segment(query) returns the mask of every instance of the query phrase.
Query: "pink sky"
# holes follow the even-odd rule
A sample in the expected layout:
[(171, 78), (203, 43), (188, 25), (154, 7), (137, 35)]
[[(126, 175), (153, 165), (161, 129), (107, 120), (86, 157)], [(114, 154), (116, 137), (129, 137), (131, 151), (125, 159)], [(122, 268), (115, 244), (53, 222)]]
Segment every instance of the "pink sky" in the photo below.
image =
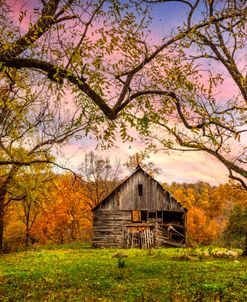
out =
[[(200, 152), (185, 152), (187, 153), (171, 152), (169, 155), (161, 152), (157, 154), (151, 154), (149, 161), (153, 162), (162, 170), (162, 174), (158, 177), (158, 181), (171, 183), (172, 181), (183, 182), (187, 182), (206, 181), (212, 184), (217, 184), (227, 182), (227, 172), (224, 166), (218, 162), (215, 158)], [(72, 169), (76, 169), (82, 163), (85, 152), (95, 149), (95, 142), (88, 139), (80, 141), (72, 141), (62, 149), (64, 154), (60, 159), (66, 166)], [(96, 150), (103, 156), (108, 158), (110, 153), (110, 159), (121, 158), (122, 164), (126, 160), (128, 156), (138, 152), (143, 151), (144, 147), (142, 144), (134, 143), (123, 143), (119, 141), (116, 143), (117, 147), (104, 151)], [(9, 0), (8, 3), (10, 4), (14, 3), (14, 10), (12, 16), (17, 24), (19, 15), (21, 9), (28, 9), (29, 13), (35, 6), (36, 0), (24, 1), (26, 0)], [(225, 85), (219, 89), (220, 98), (227, 100), (235, 94), (235, 88), (229, 79), (226, 79)], [(183, 13), (180, 6), (180, 11), (178, 16), (173, 16), (168, 27), (166, 27), (160, 23), (160, 28), (155, 33), (153, 37), (153, 41), (157, 41), (159, 37), (163, 36), (163, 32), (177, 21), (177, 20), (181, 14), (182, 17)], [(27, 12), (27, 16), (22, 22), (21, 26), (24, 31), (28, 29), (30, 15)], [(155, 26), (159, 26), (158, 22)]]
[[(161, 169), (161, 174), (155, 177), (161, 182), (165, 182), (169, 183), (174, 182), (182, 182), (191, 183), (199, 181), (204, 181), (214, 185), (218, 185), (227, 181), (227, 172), (224, 166), (211, 156), (201, 152), (170, 152), (170, 154), (161, 152), (154, 154), (150, 154), (150, 157), (146, 161), (154, 162), (157, 167)], [(59, 162), (76, 171), (83, 161), (86, 152), (93, 151), (97, 154), (105, 158), (109, 158), (111, 161), (115, 161), (116, 159), (120, 159), (123, 165), (128, 156), (135, 154), (133, 153), (144, 151), (144, 145), (140, 143), (123, 143), (119, 141), (116, 143), (117, 147), (112, 148), (109, 150), (95, 150), (96, 142), (92, 140), (91, 143), (88, 139), (84, 140), (71, 142), (62, 149), (63, 154), (60, 158)], [(126, 171), (123, 175), (124, 177), (130, 172)]]
[[(19, 25), (20, 23), (20, 28), (25, 32), (26, 32), (30, 24), (30, 18), (32, 14), (33, 10), (37, 4), (37, 0), (7, 0), (7, 2), (11, 7), (12, 11), (10, 15), (10, 16), (15, 23)], [(19, 18), (21, 14), (21, 12), (26, 12), (26, 14), (23, 19), (21, 23), (19, 22)]]

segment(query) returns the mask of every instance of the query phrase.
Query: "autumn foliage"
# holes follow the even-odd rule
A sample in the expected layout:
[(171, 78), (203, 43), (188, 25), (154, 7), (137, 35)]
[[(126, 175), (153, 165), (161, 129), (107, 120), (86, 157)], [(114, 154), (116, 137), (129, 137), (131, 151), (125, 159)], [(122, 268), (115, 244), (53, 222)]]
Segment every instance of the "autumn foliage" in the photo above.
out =
[[(62, 175), (54, 175), (51, 181), (43, 187), (42, 193), (36, 196), (36, 199), (30, 207), (30, 218), (31, 220), (29, 226), (25, 222), (25, 212), (26, 200), (12, 202), (7, 210), (5, 219), (6, 223), (5, 238), (6, 245), (10, 248), (14, 248), (22, 246), (25, 242), (26, 246), (37, 243), (41, 244), (54, 243), (59, 244), (71, 242), (89, 240), (91, 236), (92, 223), (91, 210), (87, 201), (84, 188), (81, 184), (81, 179), (67, 174)], [(24, 240), (27, 236), (27, 230), (29, 233), (29, 240)]]
[(229, 183), (215, 187), (203, 182), (199, 182), (195, 184), (182, 184), (174, 183), (171, 185), (164, 185), (164, 187), (172, 192), (175, 198), (179, 200), (188, 210), (187, 229), (188, 227), (188, 240), (189, 244), (202, 244), (206, 245), (215, 243), (216, 244), (226, 244), (224, 234), (225, 236), (226, 229), (229, 224), (229, 219), (233, 210), (234, 206), (239, 205), (243, 207), (247, 207), (247, 192), (238, 186), (232, 183)]
[(32, 232), (33, 237), (38, 241), (44, 243), (49, 242), (62, 243), (81, 240), (87, 240), (90, 238), (91, 220), (91, 213), (86, 201), (84, 191), (80, 184), (80, 180), (75, 180), (68, 175), (63, 175), (54, 181), (53, 189), (46, 195), (41, 214), (37, 220), (36, 225)]
[[(74, 175), (68, 173), (57, 175), (50, 171), (33, 171), (32, 175), (27, 174), (24, 181), (20, 182), (20, 190), (27, 192), (22, 200), (13, 201), (6, 207), (4, 223), (5, 227), (4, 237), (5, 247), (10, 250), (42, 244), (61, 244), (65, 243), (90, 241), (92, 232), (92, 214), (91, 210), (94, 205), (92, 199), (95, 198), (92, 189), (95, 187), (92, 181), (87, 181), (80, 176), (75, 177)], [(188, 230), (188, 241), (189, 245), (228, 244), (229, 236), (226, 236), (228, 229), (234, 235), (237, 231), (238, 224), (232, 214), (237, 205), (243, 209), (247, 207), (247, 192), (231, 183), (214, 187), (202, 182), (192, 184), (183, 184), (173, 183), (170, 185), (164, 184), (163, 186), (172, 193), (174, 197), (182, 203), (188, 210), (187, 224)], [(107, 183), (99, 182), (96, 187), (98, 191), (104, 193)], [(111, 182), (108, 186), (112, 186)]]

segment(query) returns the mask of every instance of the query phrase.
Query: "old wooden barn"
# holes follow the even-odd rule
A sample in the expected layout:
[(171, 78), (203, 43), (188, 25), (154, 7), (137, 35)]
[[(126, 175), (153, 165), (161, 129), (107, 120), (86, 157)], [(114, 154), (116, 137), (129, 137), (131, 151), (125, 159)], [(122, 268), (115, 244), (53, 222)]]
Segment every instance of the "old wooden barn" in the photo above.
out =
[(134, 172), (93, 209), (93, 247), (143, 248), (158, 247), (165, 247), (169, 246), (182, 247), (186, 245), (186, 221), (187, 209), (182, 206), (170, 193), (164, 190), (162, 186), (139, 166), (138, 166)]

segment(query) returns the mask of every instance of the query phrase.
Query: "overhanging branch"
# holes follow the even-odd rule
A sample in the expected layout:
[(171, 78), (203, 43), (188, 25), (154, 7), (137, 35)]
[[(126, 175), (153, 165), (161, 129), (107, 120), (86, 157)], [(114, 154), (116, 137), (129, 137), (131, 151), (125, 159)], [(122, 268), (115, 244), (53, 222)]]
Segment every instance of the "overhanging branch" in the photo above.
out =
[(70, 69), (65, 69), (51, 63), (39, 60), (34, 59), (18, 58), (8, 58), (0, 55), (0, 62), (3, 62), (5, 66), (15, 68), (17, 69), (22, 68), (32, 68), (44, 71), (50, 79), (56, 82), (62, 82), (65, 78), (71, 83), (75, 85), (91, 99), (102, 111), (108, 118), (112, 120), (116, 118), (116, 114), (114, 112), (106, 103), (99, 94), (96, 93), (86, 82), (86, 78), (76, 76)]

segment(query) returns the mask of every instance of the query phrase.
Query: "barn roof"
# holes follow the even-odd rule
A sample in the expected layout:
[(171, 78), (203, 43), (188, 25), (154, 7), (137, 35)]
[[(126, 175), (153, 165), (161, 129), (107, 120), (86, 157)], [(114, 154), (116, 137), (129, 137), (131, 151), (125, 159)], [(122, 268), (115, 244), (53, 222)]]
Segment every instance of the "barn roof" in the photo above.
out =
[(113, 194), (123, 185), (135, 174), (139, 171), (141, 170), (145, 175), (152, 178), (159, 186), (163, 191), (165, 191), (170, 194), (170, 195), (178, 204), (180, 206), (187, 212), (188, 210), (184, 207), (182, 206), (180, 202), (179, 202), (173, 197), (171, 193), (164, 189), (160, 183), (150, 175), (142, 169), (140, 165), (138, 163), (138, 165), (134, 171), (127, 177), (111, 192), (97, 205), (92, 209), (93, 211), (95, 210), (103, 203)]

